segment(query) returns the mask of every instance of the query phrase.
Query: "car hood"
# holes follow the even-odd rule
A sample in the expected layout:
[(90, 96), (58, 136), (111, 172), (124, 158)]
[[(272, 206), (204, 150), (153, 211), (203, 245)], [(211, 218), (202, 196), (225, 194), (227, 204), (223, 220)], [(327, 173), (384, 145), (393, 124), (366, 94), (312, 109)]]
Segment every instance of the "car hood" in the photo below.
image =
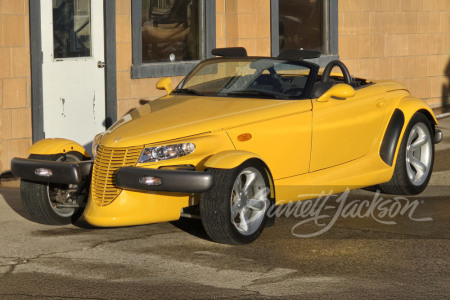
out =
[(108, 147), (127, 147), (168, 141), (209, 132), (212, 132), (264, 120), (266, 120), (293, 113), (291, 104), (296, 101), (283, 100), (211, 97), (199, 96), (169, 95), (143, 105), (132, 111), (119, 120), (109, 129), (105, 133), (101, 139), (100, 143)]

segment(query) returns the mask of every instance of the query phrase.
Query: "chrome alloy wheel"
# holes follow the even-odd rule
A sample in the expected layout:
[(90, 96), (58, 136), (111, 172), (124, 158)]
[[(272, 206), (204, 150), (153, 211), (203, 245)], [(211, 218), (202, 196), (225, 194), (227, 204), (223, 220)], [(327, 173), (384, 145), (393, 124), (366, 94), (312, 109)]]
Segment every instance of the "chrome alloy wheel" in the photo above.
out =
[[(77, 185), (73, 185), (73, 184), (63, 187), (63, 185), (58, 185), (49, 183), (47, 186), (47, 194), (50, 206), (57, 215), (61, 217), (70, 217), (75, 213), (75, 208), (65, 207), (58, 207), (58, 205), (67, 203), (65, 202), (70, 199), (72, 193), (77, 190)], [(73, 155), (67, 154), (64, 161), (62, 156), (55, 161), (62, 162), (60, 161), (71, 162), (76, 162), (80, 160)]]
[(431, 169), (433, 151), (432, 144), (432, 140), (428, 129), (426, 125), (422, 123), (417, 123), (411, 130), (407, 140), (406, 151), (406, 165), (408, 178), (413, 185), (418, 186), (422, 185), (426, 180)]
[(264, 219), (269, 203), (268, 196), (271, 190), (266, 185), (265, 181), (260, 171), (252, 167), (248, 167), (240, 172), (233, 185), (231, 196), (231, 222), (240, 233), (244, 235), (250, 235), (257, 231)]

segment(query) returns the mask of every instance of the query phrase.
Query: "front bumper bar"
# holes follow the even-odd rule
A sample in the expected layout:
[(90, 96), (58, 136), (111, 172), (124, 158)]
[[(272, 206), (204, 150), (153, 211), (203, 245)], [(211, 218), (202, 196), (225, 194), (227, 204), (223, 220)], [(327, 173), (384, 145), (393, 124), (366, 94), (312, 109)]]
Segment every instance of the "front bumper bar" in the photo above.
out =
[[(212, 174), (206, 172), (179, 170), (170, 170), (154, 169), (135, 167), (123, 167), (118, 170), (115, 175), (115, 181), (116, 185), (125, 189), (148, 191), (162, 191), (169, 192), (192, 193), (199, 193), (208, 191), (212, 188), (214, 180)], [(154, 185), (145, 184), (145, 178), (155, 178), (157, 183)]]
[[(14, 175), (15, 176), (23, 179), (35, 181), (63, 184), (80, 184), (83, 178), (89, 176), (92, 168), (93, 162), (92, 160), (88, 161), (72, 162), (61, 162), (42, 160), (17, 158), (13, 158), (11, 162), (11, 170)], [(45, 169), (52, 172), (46, 172), (46, 175), (41, 175), (40, 170)]]
[[(182, 170), (170, 170), (154, 169), (135, 167), (123, 167), (118, 170), (115, 175), (115, 184), (119, 187), (126, 189), (142, 191), (158, 191), (188, 193), (198, 193), (205, 192), (211, 189), (213, 185), (213, 178), (212, 174), (205, 172)], [(24, 179), (33, 181), (63, 184), (80, 184), (83, 179), (90, 176), (93, 164), (92, 160), (88, 161), (72, 162), (59, 162), (33, 159), (13, 158), (11, 162), (11, 170), (14, 176)], [(153, 185), (145, 184), (145, 180), (141, 180), (149, 177), (157, 179), (158, 185)], [(42, 168), (46, 170), (45, 175), (39, 172)]]

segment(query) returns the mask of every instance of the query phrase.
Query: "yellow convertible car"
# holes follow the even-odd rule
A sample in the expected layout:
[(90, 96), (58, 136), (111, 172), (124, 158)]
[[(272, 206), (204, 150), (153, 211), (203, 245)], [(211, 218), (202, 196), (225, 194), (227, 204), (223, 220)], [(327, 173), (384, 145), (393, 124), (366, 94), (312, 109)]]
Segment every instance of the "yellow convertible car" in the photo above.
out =
[[(21, 195), (23, 204), (33, 221), (46, 224), (66, 224), (81, 215), (92, 225), (104, 227), (137, 225), (177, 220), (182, 216), (199, 216), (212, 241), (231, 244), (242, 244), (254, 241), (266, 226), (274, 222), (266, 213), (271, 206), (311, 198), (323, 192), (339, 193), (346, 190), (374, 186), (388, 194), (417, 194), (425, 189), (432, 173), (435, 143), (441, 142), (442, 132), (435, 128), (437, 121), (431, 109), (422, 100), (412, 97), (404, 85), (391, 81), (372, 81), (352, 77), (343, 62), (331, 61), (321, 73), (318, 65), (304, 60), (320, 56), (316, 51), (286, 50), (277, 57), (248, 57), (244, 48), (213, 49), (217, 57), (200, 62), (173, 91), (169, 78), (158, 81), (157, 88), (168, 90), (168, 95), (141, 106), (127, 114), (106, 131), (96, 136), (93, 145), (93, 158), (80, 144), (64, 139), (50, 139), (39, 141), (30, 148), (28, 158), (13, 158), (12, 171), (21, 181)], [(331, 73), (336, 66), (342, 73)]]

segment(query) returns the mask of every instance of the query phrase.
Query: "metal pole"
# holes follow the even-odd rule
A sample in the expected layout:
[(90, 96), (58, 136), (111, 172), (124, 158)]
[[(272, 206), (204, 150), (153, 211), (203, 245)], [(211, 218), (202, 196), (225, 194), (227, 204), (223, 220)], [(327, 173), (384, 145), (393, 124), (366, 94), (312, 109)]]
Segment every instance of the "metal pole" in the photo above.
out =
[(200, 10), (199, 19), (199, 37), (200, 55), (201, 59), (203, 59), (207, 58), (207, 46), (205, 41), (206, 31), (205, 17), (206, 15), (205, 2), (203, 1), (199, 1), (199, 12)]
[(330, 0), (323, 0), (323, 38), (322, 42), (323, 46), (323, 54), (330, 54), (330, 21), (329, 23), (330, 17)]

